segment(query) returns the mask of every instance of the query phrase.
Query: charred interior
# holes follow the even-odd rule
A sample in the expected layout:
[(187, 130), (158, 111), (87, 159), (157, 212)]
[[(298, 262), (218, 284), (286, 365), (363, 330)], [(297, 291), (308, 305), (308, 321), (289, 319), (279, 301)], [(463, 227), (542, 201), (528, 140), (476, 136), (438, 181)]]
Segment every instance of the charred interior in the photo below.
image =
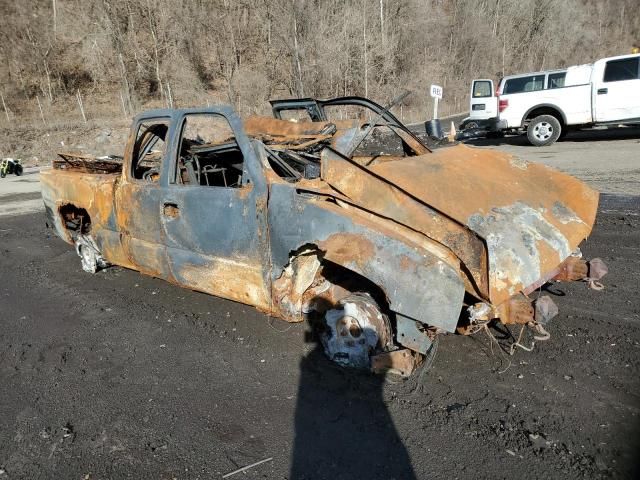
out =
[(184, 141), (182, 146), (181, 153), (178, 163), (179, 173), (177, 178), (179, 183), (186, 185), (215, 186), (226, 187), (240, 187), (242, 183), (243, 159), (242, 153), (235, 142), (226, 143), (221, 145), (208, 145), (199, 143), (195, 141), (191, 142)]
[(65, 204), (60, 207), (59, 212), (66, 229), (77, 234), (81, 234), (83, 235), (88, 234), (91, 230), (91, 219), (86, 209), (77, 207), (71, 204)]

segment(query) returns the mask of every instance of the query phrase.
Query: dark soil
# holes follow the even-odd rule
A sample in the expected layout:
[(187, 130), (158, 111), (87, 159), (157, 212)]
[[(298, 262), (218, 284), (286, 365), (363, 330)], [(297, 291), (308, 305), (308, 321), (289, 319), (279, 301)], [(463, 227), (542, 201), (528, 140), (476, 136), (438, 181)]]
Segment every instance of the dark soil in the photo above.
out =
[(0, 478), (101, 479), (113, 478), (210, 479), (270, 456), (274, 459), (231, 478), (396, 479), (415, 478), (637, 478), (640, 441), (639, 353), (640, 347), (640, 200), (607, 197), (593, 235), (582, 247), (586, 257), (601, 256), (610, 268), (605, 291), (590, 291), (584, 283), (557, 284), (548, 289), (562, 312), (549, 325), (551, 340), (537, 343), (531, 353), (519, 350), (511, 357), (504, 356), (484, 332), (473, 337), (443, 336), (433, 367), (405, 381), (346, 370), (329, 363), (308, 338), (306, 325), (291, 325), (268, 318), (249, 307), (197, 293), (122, 268), (111, 268), (94, 275), (83, 272), (73, 249), (45, 231), (42, 215), (0, 218)]

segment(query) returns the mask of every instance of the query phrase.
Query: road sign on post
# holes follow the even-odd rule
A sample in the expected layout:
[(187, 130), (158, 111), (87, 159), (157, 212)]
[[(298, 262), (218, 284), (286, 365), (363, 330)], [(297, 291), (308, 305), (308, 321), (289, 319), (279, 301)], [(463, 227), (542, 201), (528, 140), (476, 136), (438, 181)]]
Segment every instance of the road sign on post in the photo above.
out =
[(433, 119), (437, 119), (438, 117), (437, 108), (438, 110), (438, 102), (441, 98), (442, 100), (443, 93), (443, 89), (441, 86), (437, 85), (431, 85), (430, 92), (432, 98), (433, 96), (434, 100), (434, 110)]

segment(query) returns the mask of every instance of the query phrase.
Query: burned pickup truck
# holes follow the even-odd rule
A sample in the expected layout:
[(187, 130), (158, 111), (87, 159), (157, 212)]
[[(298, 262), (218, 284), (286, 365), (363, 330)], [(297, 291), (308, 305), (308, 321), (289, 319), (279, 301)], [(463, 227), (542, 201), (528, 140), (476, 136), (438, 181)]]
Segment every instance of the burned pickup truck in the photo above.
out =
[[(148, 111), (134, 118), (124, 157), (95, 159), (65, 153), (40, 175), (48, 222), (62, 239), (75, 246), (84, 270), (93, 272), (114, 263), (185, 287), (254, 306), (264, 312), (293, 323), (308, 319), (316, 325), (327, 356), (341, 364), (380, 370), (392, 369), (408, 375), (442, 332), (472, 333), (494, 321), (531, 327), (539, 335), (555, 309), (548, 297), (531, 295), (552, 280), (597, 280), (603, 269), (582, 259), (578, 246), (592, 231), (598, 203), (598, 193), (576, 179), (545, 166), (526, 162), (507, 154), (459, 145), (432, 151), (388, 111), (364, 98), (356, 101), (371, 113), (362, 120), (328, 120), (322, 117), (295, 122), (269, 117), (238, 118), (229, 107)], [(363, 141), (376, 130), (385, 130), (394, 153), (362, 151)]]

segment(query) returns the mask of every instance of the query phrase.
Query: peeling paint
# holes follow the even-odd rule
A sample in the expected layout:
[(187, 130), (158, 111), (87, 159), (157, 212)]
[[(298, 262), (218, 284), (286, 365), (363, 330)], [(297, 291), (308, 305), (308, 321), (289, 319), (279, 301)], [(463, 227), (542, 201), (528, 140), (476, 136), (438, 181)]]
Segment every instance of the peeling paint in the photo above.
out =
[(557, 201), (553, 204), (552, 213), (561, 223), (566, 224), (573, 222), (578, 223), (584, 223), (582, 219), (572, 210), (566, 206), (561, 203)]
[(472, 215), (468, 221), (469, 227), (486, 238), (489, 255), (489, 263), (492, 283), (497, 290), (507, 290), (510, 297), (542, 276), (540, 252), (536, 242), (541, 241), (547, 244), (554, 253), (558, 264), (571, 254), (572, 249), (566, 237), (544, 217), (540, 211), (517, 201), (513, 206), (494, 208), (486, 217), (479, 214)]

